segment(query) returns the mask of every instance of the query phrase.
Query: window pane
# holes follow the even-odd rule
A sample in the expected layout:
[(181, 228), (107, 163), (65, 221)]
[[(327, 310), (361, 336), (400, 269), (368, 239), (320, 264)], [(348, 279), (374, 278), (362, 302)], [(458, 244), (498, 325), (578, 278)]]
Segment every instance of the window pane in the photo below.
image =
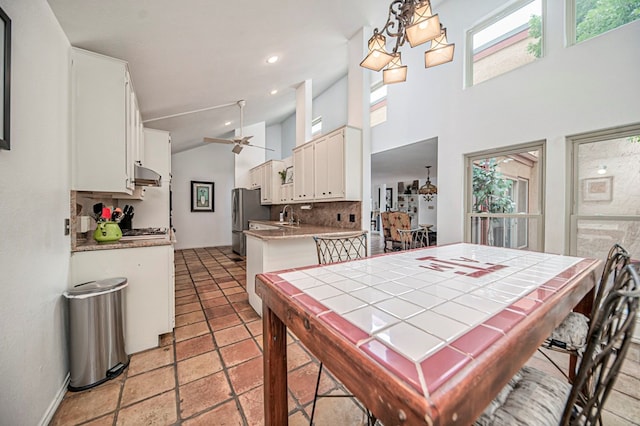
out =
[(613, 216), (640, 215), (640, 136), (625, 137), (590, 143), (582, 143), (577, 145), (577, 175), (578, 179), (577, 198), (577, 215), (606, 215)]
[(596, 220), (577, 220), (577, 256), (604, 259), (613, 244), (618, 243), (622, 245), (632, 256), (632, 258), (637, 259), (640, 252), (640, 219), (626, 221)]
[(576, 41), (583, 41), (633, 21), (640, 19), (640, 0), (575, 0), (576, 34)]
[(541, 0), (535, 0), (526, 4), (508, 15), (497, 20), (490, 20), (471, 30), (472, 38), (472, 84), (477, 84), (531, 62), (542, 56), (542, 9)]
[(473, 188), (472, 199), (472, 212), (505, 213), (521, 213), (538, 214), (540, 205), (539, 184), (539, 150), (527, 152), (523, 152), (481, 159), (473, 161), (473, 169), (472, 184)]
[(478, 217), (476, 216), (471, 218), (471, 243), (487, 245), (499, 247), (523, 249), (537, 251), (543, 250), (538, 243), (539, 221), (537, 218), (500, 218)]

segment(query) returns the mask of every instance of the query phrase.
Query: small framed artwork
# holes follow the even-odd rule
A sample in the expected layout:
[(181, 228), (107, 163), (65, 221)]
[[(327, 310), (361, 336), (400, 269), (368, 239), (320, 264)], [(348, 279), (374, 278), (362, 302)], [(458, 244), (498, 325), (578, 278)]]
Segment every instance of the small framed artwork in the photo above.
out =
[(11, 59), (11, 20), (0, 7), (0, 149), (10, 150), (10, 93)]
[(612, 177), (600, 177), (598, 178), (589, 178), (583, 179), (583, 201), (610, 201), (612, 198)]
[(286, 172), (285, 183), (293, 183), (293, 166), (290, 166), (286, 168)]
[(393, 208), (393, 188), (386, 188), (386, 199), (385, 197), (386, 209), (388, 210), (392, 210)]
[(214, 212), (214, 182), (191, 181), (191, 212)]

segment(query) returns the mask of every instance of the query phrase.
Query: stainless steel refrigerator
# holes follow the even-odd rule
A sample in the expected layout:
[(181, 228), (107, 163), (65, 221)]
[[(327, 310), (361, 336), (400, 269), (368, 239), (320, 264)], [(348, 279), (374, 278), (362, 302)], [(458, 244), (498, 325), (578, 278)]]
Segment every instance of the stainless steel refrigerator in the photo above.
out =
[(269, 206), (261, 206), (260, 190), (253, 190), (242, 188), (236, 188), (232, 190), (232, 250), (236, 253), (246, 257), (246, 237), (242, 231), (249, 229), (249, 220), (270, 220), (270, 210)]

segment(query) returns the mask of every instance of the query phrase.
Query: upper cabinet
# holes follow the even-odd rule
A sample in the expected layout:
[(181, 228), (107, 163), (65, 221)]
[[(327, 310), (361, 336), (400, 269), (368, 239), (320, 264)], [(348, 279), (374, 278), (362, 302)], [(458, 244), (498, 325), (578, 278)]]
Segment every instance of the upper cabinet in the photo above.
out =
[(293, 149), (293, 159), (294, 181), (294, 200), (300, 202), (309, 201), (313, 201), (314, 197), (314, 142), (312, 141)]
[(296, 201), (338, 201), (343, 200), (358, 201), (362, 199), (362, 151), (361, 130), (350, 127), (343, 127), (294, 149), (294, 197)]
[(73, 47), (71, 57), (72, 83), (72, 189), (80, 191), (96, 191), (131, 194), (135, 186), (133, 182), (135, 161), (143, 162), (142, 124), (136, 98), (126, 62)]

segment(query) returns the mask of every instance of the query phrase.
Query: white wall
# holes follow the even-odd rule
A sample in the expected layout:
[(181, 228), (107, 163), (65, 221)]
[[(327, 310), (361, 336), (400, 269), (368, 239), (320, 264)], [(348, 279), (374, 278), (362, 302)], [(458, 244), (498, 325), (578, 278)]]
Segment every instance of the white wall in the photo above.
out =
[(69, 197), (69, 60), (70, 46), (47, 3), (42, 0), (0, 0), (0, 5), (12, 21), (11, 108), (11, 151), (0, 151), (0, 216), (4, 224), (0, 247), (0, 268), (2, 279), (2, 294), (0, 298), (0, 310), (3, 320), (0, 342), (2, 384), (0, 390), (0, 424), (35, 425), (47, 420), (63, 390), (68, 369), (66, 348), (65, 311), (62, 294), (67, 287), (69, 275), (70, 238), (64, 235), (64, 219), (70, 216)]
[(325, 134), (330, 132), (347, 124), (347, 109), (348, 105), (347, 98), (347, 75), (343, 77), (322, 93), (312, 100), (312, 116), (314, 119), (321, 115), (322, 118), (322, 133)]
[(388, 121), (372, 129), (373, 152), (436, 136), (438, 140), (438, 239), (440, 244), (463, 240), (463, 198), (464, 154), (487, 149), (543, 139), (547, 141), (545, 251), (559, 253), (564, 251), (566, 230), (565, 219), (566, 135), (637, 122), (640, 116), (640, 104), (637, 100), (640, 92), (640, 56), (637, 45), (640, 35), (640, 20), (572, 47), (564, 47), (564, 1), (547, 1), (547, 25), (546, 56), (538, 61), (473, 87), (463, 90), (463, 67), (464, 31), (505, 2), (499, 0), (476, 2), (456, 0), (444, 2), (436, 10), (447, 26), (449, 40), (456, 43), (455, 62), (424, 70), (422, 48), (402, 47), (403, 62), (409, 66), (407, 83), (390, 86), (388, 94)]
[(295, 148), (296, 130), (295, 113), (281, 123), (282, 131), (282, 156), (285, 157), (291, 156), (293, 148)]
[(277, 124), (270, 126), (266, 127), (266, 147), (274, 150), (272, 151), (266, 151), (266, 160), (279, 160), (283, 158), (282, 151), (282, 128), (281, 124)]
[[(231, 145), (213, 144), (208, 145), (172, 155), (173, 226), (176, 230), (177, 241), (175, 249), (231, 245), (231, 191), (234, 186), (234, 155), (231, 151)], [(214, 182), (214, 206), (215, 212), (190, 212), (191, 180)], [(251, 149), (246, 147), (240, 155)]]

